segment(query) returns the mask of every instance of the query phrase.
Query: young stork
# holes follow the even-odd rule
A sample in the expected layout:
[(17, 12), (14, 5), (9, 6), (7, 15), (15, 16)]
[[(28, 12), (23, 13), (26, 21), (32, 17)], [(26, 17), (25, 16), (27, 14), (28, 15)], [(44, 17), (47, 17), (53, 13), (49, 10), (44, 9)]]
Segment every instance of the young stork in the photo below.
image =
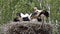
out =
[(38, 21), (42, 21), (43, 19), (44, 16), (44, 20), (47, 20), (45, 19), (49, 17), (49, 13), (45, 10), (38, 10), (37, 7), (34, 7), (34, 12), (32, 16), (33, 18), (37, 18)]
[(26, 14), (21, 13), (17, 13), (17, 16), (14, 20), (14, 22), (23, 21), (30, 21), (31, 19), (32, 12), (31, 14), (26, 13)]

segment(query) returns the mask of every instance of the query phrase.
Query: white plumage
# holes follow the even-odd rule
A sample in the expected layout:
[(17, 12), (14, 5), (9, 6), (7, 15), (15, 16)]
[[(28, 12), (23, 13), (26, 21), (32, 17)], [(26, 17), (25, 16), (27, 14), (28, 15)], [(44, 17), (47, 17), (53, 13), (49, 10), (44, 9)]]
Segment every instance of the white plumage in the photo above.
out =
[(22, 18), (25, 17), (31, 16), (27, 13), (26, 14), (20, 13)]

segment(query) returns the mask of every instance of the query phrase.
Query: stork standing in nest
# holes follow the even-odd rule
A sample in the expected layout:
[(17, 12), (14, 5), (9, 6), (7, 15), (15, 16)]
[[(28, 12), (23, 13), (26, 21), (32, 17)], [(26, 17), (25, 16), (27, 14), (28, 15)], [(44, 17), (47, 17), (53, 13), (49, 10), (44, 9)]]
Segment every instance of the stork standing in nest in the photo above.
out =
[(43, 22), (47, 20), (49, 16), (49, 13), (45, 10), (41, 9), (43, 10), (38, 10), (37, 7), (34, 7), (34, 12), (31, 17), (33, 18), (37, 18), (37, 19), (40, 23), (42, 21)]

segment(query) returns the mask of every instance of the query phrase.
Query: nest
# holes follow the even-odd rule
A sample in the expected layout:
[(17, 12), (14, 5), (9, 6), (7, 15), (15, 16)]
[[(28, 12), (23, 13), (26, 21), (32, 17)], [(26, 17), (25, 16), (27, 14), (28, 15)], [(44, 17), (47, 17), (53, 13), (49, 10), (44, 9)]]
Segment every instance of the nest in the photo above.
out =
[(39, 24), (35, 23), (28, 22), (24, 23), (26, 22), (17, 22), (19, 23), (14, 22), (11, 24), (6, 25), (7, 27), (6, 26), (7, 30), (6, 31), (5, 30), (6, 34), (52, 34), (52, 29), (53, 29), (51, 25), (49, 24), (44, 23), (44, 25), (41, 25), (43, 24), (39, 22)]

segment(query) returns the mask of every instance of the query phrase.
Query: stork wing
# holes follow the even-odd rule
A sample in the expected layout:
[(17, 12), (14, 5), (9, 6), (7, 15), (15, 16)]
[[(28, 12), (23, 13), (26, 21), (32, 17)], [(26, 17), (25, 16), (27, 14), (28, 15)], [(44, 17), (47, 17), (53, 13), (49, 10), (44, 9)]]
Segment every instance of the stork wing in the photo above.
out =
[(29, 16), (28, 14), (28, 17), (31, 21), (31, 18), (30, 18), (32, 14), (32, 12)]
[(32, 13), (29, 15), (31, 18)]
[(27, 13), (24, 15), (27, 17), (30, 15)]
[(21, 17), (24, 17), (24, 15), (25, 14), (21, 13)]

